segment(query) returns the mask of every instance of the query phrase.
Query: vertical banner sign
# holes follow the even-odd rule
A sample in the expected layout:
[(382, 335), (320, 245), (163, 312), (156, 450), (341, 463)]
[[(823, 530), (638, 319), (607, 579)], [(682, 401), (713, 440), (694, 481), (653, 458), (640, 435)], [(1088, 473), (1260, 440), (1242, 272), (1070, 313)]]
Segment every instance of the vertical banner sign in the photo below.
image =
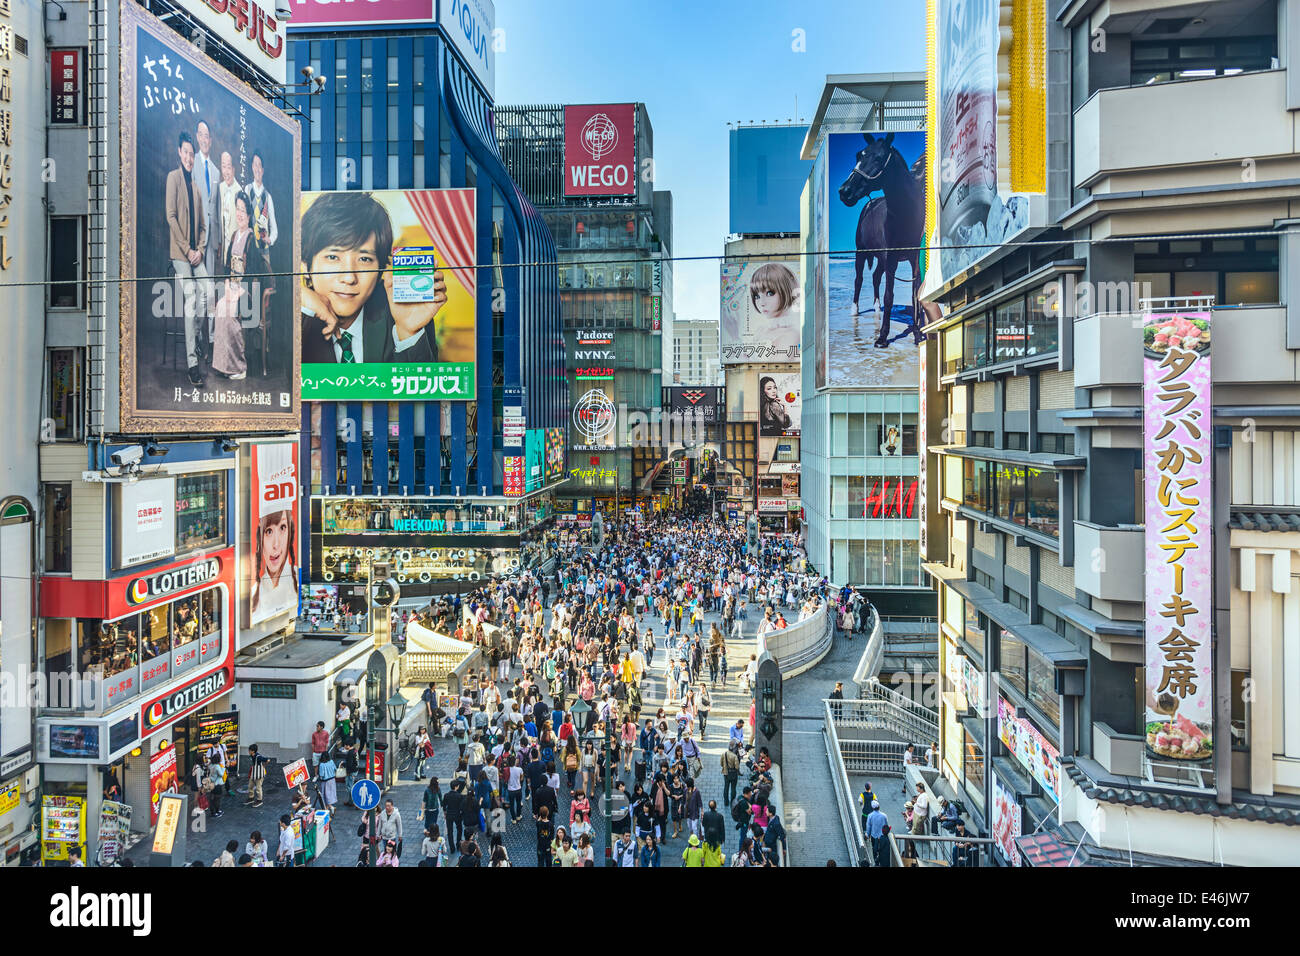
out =
[(1211, 663), (1212, 619), (1212, 492), (1210, 316), (1209, 312), (1164, 313), (1144, 315), (1144, 403), (1145, 567), (1146, 757), (1149, 763), (1198, 764), (1213, 756), (1213, 693)]
[(50, 51), (51, 75), (51, 113), (50, 120), (53, 125), (75, 125), (81, 122), (81, 74), (80, 59), (81, 51), (77, 49), (61, 49)]
[(254, 444), (251, 449), (251, 484), (248, 545), (250, 590), (248, 619), (250, 626), (296, 609), (298, 601), (297, 511), (297, 459), (298, 445), (292, 443)]
[(919, 554), (921, 561), (927, 561), (928, 541), (928, 513), (926, 509), (927, 475), (929, 457), (927, 450), (927, 345), (923, 342), (919, 349), (919, 386), (918, 447), (920, 456), (918, 486), (921, 519), (919, 525)]

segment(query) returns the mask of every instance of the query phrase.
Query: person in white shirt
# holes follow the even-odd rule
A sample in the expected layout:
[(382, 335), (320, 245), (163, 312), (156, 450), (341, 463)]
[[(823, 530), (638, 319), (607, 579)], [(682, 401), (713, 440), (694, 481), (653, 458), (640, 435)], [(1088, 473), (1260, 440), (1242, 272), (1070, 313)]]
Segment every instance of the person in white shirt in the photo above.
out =
[(913, 799), (913, 816), (911, 833), (915, 835), (923, 835), (927, 833), (930, 801), (924, 783), (918, 782), (916, 786), (916, 794)]

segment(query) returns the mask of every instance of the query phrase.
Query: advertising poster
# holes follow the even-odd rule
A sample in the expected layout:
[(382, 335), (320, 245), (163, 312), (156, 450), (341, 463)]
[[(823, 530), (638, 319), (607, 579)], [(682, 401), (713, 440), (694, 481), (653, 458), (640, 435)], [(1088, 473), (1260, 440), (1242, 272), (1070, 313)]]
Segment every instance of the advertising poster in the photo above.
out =
[(999, 696), (998, 701), (998, 720), (999, 738), (1012, 754), (1044, 788), (1054, 801), (1059, 802), (1060, 754), (1027, 719), (1015, 717), (1015, 706)]
[(994, 844), (1002, 858), (1014, 866), (1020, 866), (1020, 856), (1016, 849), (1015, 840), (1021, 835), (1022, 817), (1022, 809), (1017, 802), (1015, 792), (1004, 785), (1000, 778), (994, 775), (992, 824)]
[(301, 784), (307, 783), (310, 779), (310, 772), (304, 757), (284, 766), (283, 771), (287, 790), (291, 790)]
[(213, 746), (217, 744), (224, 745), (226, 751), (228, 768), (231, 760), (237, 760), (240, 752), (239, 714), (236, 710), (227, 713), (199, 715), (196, 719), (197, 732), (192, 739), (191, 748), (191, 763), (197, 760)]
[(784, 261), (755, 258), (724, 261), (721, 265), (721, 303), (720, 352), (722, 365), (761, 362), (798, 362), (800, 358), (801, 323), (803, 310), (799, 263), (795, 260)]
[(528, 429), (525, 436), (525, 492), (530, 493), (542, 487), (544, 483), (545, 471), (545, 432), (541, 429)]
[(565, 467), (565, 431), (563, 427), (545, 429), (544, 433), (545, 447), (545, 480), (547, 484), (563, 479)]
[(328, 631), (352, 633), (367, 633), (369, 629), (369, 596), (367, 587), (363, 584), (309, 584), (302, 587), (301, 618), (309, 622), (313, 631)]
[(822, 150), (827, 156), (828, 177), (827, 218), (828, 239), (825, 383), (827, 387), (916, 387), (918, 383), (918, 346), (920, 335), (915, 313), (915, 295), (922, 272), (920, 252), (925, 223), (924, 132), (829, 133)]
[(122, 431), (207, 433), (298, 428), (296, 289), (286, 277), (298, 263), (292, 219), (298, 196), (299, 125), (135, 3), (121, 7), (121, 62), (122, 276), (120, 306)]
[(176, 748), (170, 746), (151, 757), (149, 766), (150, 782), (150, 827), (157, 824), (162, 795), (166, 793), (180, 793), (180, 783), (178, 772)]
[(297, 460), (298, 445), (294, 443), (253, 444), (250, 449), (250, 482), (247, 568), (251, 586), (248, 620), (253, 625), (297, 608), (299, 568), (297, 550), (299, 539), (296, 526), (298, 495)]
[[(929, 171), (931, 194), (937, 196), (938, 207), (933, 218), (933, 239), (939, 250), (930, 287), (949, 280), (1044, 219), (1046, 136), (1046, 37), (1040, 20), (1036, 31), (1015, 12), (1009, 25), (1001, 19), (1004, 8), (997, 0), (935, 0), (934, 64), (939, 73), (929, 79), (937, 94), (928, 126), (937, 136), (936, 155)], [(1015, 53), (1005, 48), (1015, 36)]]
[(1151, 313), (1144, 317), (1144, 374), (1143, 378), (1145, 507), (1148, 518), (1145, 533), (1145, 754), (1149, 763), (1202, 766), (1213, 756), (1214, 737), (1212, 660), (1213, 570), (1213, 492), (1212, 485), (1210, 312)]
[(115, 543), (115, 567), (123, 568), (169, 556), (175, 554), (176, 538), (175, 530), (176, 510), (175, 477), (161, 477), (113, 485), (113, 494), (119, 504), (118, 527), (120, 532)]
[(630, 103), (605, 105), (565, 105), (564, 110), (564, 196), (635, 196), (637, 184), (635, 146), (635, 105)]
[(801, 426), (801, 376), (798, 371), (790, 372), (758, 374), (759, 434), (764, 437), (799, 436)]
[(129, 836), (133, 810), (130, 805), (115, 801), (106, 800), (101, 803), (99, 827), (97, 841), (99, 846), (97, 864), (103, 866), (111, 865), (119, 859), (125, 848)]
[(476, 344), (475, 304), (476, 218), (474, 189), (309, 192), (302, 195), (300, 228), (302, 283), (301, 293), (302, 398), (323, 401), (474, 400)]
[(666, 386), (665, 391), (665, 404), (670, 412), (683, 415), (692, 414), (699, 416), (698, 420), (704, 424), (714, 424), (726, 421), (726, 386)]

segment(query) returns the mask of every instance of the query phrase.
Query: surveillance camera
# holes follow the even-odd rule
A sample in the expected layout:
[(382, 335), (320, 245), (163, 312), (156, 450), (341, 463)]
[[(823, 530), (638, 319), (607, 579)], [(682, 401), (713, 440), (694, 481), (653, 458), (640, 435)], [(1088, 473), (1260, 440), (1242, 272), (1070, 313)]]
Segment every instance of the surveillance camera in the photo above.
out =
[(110, 458), (113, 464), (120, 468), (126, 467), (137, 463), (141, 461), (144, 455), (144, 449), (138, 445), (131, 445), (110, 454)]
[(275, 7), (275, 14), (277, 20), (284, 21), (289, 21), (292, 16), (292, 12), (289, 0), (276, 0)]

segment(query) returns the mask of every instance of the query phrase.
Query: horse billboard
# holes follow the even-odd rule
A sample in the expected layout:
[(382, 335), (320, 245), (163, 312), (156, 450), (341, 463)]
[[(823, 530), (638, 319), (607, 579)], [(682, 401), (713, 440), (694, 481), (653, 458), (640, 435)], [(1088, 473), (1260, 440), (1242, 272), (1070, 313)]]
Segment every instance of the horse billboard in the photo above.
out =
[(918, 381), (918, 343), (922, 340), (914, 302), (925, 264), (922, 246), (925, 218), (924, 162), (926, 136), (920, 131), (828, 134), (825, 145), (828, 187), (822, 197), (827, 207), (827, 285), (824, 335), (818, 336), (818, 381), (831, 388), (916, 388)]

